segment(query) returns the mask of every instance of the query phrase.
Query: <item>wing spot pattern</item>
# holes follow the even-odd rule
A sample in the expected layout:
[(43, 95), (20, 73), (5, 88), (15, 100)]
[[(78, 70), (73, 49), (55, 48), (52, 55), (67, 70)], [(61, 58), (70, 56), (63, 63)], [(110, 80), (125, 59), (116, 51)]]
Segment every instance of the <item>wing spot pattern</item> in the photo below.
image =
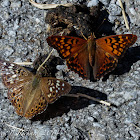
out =
[(76, 55), (72, 57), (69, 59), (67, 59), (67, 63), (68, 67), (69, 68), (73, 71), (74, 71), (79, 74), (79, 76), (86, 78), (86, 74), (84, 73), (84, 69), (83, 68), (80, 64), (79, 62), (78, 64), (78, 59), (77, 58), (78, 54), (76, 54)]
[(96, 78), (99, 79), (106, 74), (113, 70), (117, 65), (117, 59), (114, 59), (116, 58), (109, 56), (106, 52), (106, 55), (105, 60), (103, 64), (100, 68), (98, 74), (97, 72)]

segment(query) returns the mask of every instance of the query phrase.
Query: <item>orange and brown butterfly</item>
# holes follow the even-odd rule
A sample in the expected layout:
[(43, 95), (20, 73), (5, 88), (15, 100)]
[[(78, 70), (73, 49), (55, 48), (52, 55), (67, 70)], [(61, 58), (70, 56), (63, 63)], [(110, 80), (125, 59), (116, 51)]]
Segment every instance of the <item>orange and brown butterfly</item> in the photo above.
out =
[(62, 80), (51, 77), (40, 77), (38, 73), (35, 75), (31, 72), (25, 68), (16, 64), (8, 62), (9, 61), (0, 60), (0, 69), (4, 85), (8, 88), (8, 97), (9, 99), (12, 103), (15, 108), (18, 115), (23, 116), (30, 119), (31, 118), (35, 115), (39, 114), (44, 111), (47, 107), (47, 105), (52, 103), (57, 100), (60, 96), (67, 94), (68, 94), (71, 89), (71, 86), (66, 82)]
[(90, 79), (91, 75), (90, 73), (90, 69), (92, 66), (94, 79), (99, 79), (105, 75), (113, 70), (114, 70), (117, 65), (118, 61), (118, 59), (122, 57), (128, 48), (136, 42), (137, 38), (137, 36), (132, 34), (125, 34), (123, 35), (113, 35), (104, 37), (97, 39), (92, 35), (86, 40), (87, 39), (82, 39), (77, 37), (65, 36), (51, 36), (47, 38), (47, 41), (50, 46), (54, 48), (58, 51), (60, 56), (64, 59), (66, 59), (67, 64), (68, 68), (77, 73), (82, 77), (86, 79)]

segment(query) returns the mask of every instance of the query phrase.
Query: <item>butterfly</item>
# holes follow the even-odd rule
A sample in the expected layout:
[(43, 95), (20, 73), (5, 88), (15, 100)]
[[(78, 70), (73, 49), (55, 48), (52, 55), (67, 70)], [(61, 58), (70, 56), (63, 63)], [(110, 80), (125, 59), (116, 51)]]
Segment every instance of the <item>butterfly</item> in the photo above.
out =
[(36, 115), (41, 113), (47, 108), (48, 104), (52, 104), (55, 101), (61, 96), (69, 93), (71, 89), (71, 86), (66, 82), (62, 80), (51, 77), (40, 77), (38, 73), (35, 75), (31, 72), (25, 68), (16, 64), (8, 62), (9, 61), (0, 60), (0, 69), (2, 77), (2, 80), (4, 84), (8, 89), (8, 97), (15, 109), (18, 115), (23, 116), (29, 119)]
[(82, 77), (86, 79), (90, 79), (91, 75), (90, 71), (92, 68), (93, 72), (92, 76), (93, 74), (94, 79), (99, 79), (113, 70), (114, 70), (117, 65), (118, 61), (125, 53), (128, 48), (136, 42), (137, 38), (137, 36), (132, 34), (126, 34), (122, 35), (113, 35), (104, 37), (97, 39), (92, 35), (86, 40), (87, 39), (82, 39), (77, 37), (65, 36), (51, 36), (47, 38), (47, 41), (49, 45), (57, 50), (62, 58), (62, 59), (66, 59), (67, 64), (68, 68), (77, 73)]

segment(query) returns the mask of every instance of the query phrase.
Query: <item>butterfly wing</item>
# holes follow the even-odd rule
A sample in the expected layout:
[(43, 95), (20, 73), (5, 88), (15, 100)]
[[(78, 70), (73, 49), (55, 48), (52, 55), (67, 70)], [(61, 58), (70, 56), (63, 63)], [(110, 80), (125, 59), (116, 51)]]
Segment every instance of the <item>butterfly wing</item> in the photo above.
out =
[(95, 79), (100, 79), (101, 77), (115, 69), (116, 65), (117, 67), (118, 59), (121, 58), (129, 47), (134, 44), (137, 38), (137, 36), (132, 34), (126, 34), (124, 35), (116, 35), (104, 37), (96, 40), (96, 44), (95, 61), (95, 65), (93, 67), (93, 74)]
[(13, 63), (7, 62), (9, 61), (0, 60), (0, 69), (2, 77), (2, 78), (4, 84), (8, 89), (8, 97), (10, 101), (11, 101), (15, 108), (18, 115), (23, 115), (23, 113), (24, 105), (23, 107), (24, 101), (24, 96), (25, 98), (27, 93), (28, 95), (29, 90), (26, 89), (26, 87), (30, 88), (31, 86), (32, 80), (34, 77), (34, 75), (29, 71), (25, 68), (21, 66), (17, 65)]
[(31, 84), (26, 85), (25, 89), (26, 89), (28, 93), (24, 101), (24, 108), (23, 106), (24, 117), (28, 118), (32, 118), (34, 115), (42, 113), (47, 107), (48, 103), (52, 103), (57, 100), (60, 96), (67, 94), (71, 90), (71, 86), (66, 82), (65, 81), (50, 77), (45, 77), (41, 78), (35, 77)]
[(33, 75), (32, 73), (25, 68), (16, 64), (12, 63), (9, 62), (4, 60), (0, 60), (0, 69), (2, 77), (3, 82), (6, 87), (8, 88), (15, 87), (21, 83), (28, 81), (30, 80)]
[(126, 34), (122, 35), (114, 35), (101, 38), (96, 40), (96, 46), (103, 49), (106, 53), (107, 52), (113, 56), (118, 59), (119, 58), (120, 58), (125, 54), (126, 50), (136, 42), (137, 38), (137, 36), (132, 34)]
[(87, 40), (82, 39), (77, 37), (65, 36), (52, 36), (47, 38), (47, 41), (50, 46), (58, 50), (60, 56), (64, 59), (66, 59), (67, 64), (68, 68), (75, 72), (79, 74), (79, 76), (83, 77), (84, 78), (89, 78), (90, 76), (90, 68), (88, 54), (87, 44)]
[(93, 68), (93, 74), (95, 79), (99, 79), (108, 73), (115, 69), (116, 65), (117, 67), (118, 60), (113, 56), (101, 49), (96, 49), (95, 58), (95, 62)]
[(77, 53), (83, 50), (84, 49), (85, 49), (87, 42), (88, 41), (77, 37), (65, 36), (50, 36), (52, 37), (48, 37), (47, 40), (47, 41), (49, 45), (50, 46), (56, 49), (61, 57), (64, 59), (69, 58)]
[(51, 77), (43, 77), (42, 79), (41, 77), (41, 82), (40, 84), (42, 92), (44, 95), (48, 103), (53, 103), (55, 101), (61, 96), (69, 93), (71, 89), (71, 86), (66, 82), (62, 80)]
[(25, 97), (23, 99), (23, 103), (21, 104), (22, 106), (22, 112), (21, 116), (23, 116), (29, 119), (38, 114), (42, 113), (47, 108), (48, 104), (48, 103), (41, 89), (40, 83), (41, 79), (36, 77), (34, 77), (33, 81), (29, 83), (24, 86), (24, 93), (26, 93)]
[(79, 53), (74, 53), (76, 54), (68, 59), (66, 59), (67, 64), (68, 68), (75, 72), (76, 73), (80, 75), (78, 76), (84, 77), (82, 78), (89, 79), (90, 77), (90, 69), (89, 58), (88, 51), (89, 50), (85, 49), (83, 50)]

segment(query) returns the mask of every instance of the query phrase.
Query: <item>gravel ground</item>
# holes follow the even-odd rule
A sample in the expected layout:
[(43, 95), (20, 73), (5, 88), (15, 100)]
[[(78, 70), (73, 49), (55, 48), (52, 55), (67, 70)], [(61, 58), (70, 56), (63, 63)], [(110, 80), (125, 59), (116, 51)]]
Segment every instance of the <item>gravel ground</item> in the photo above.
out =
[[(74, 73), (68, 70), (64, 65), (59, 67), (60, 71), (56, 74), (58, 78), (66, 79), (72, 85), (74, 89), (79, 88), (89, 92), (103, 95), (107, 101), (115, 105), (114, 107), (108, 107), (83, 98), (77, 99), (70, 99), (63, 97), (48, 107), (49, 113), (43, 119), (33, 118), (32, 120), (28, 120), (16, 114), (13, 107), (7, 98), (7, 89), (0, 83), (0, 140), (7, 139), (16, 140), (27, 139), (50, 140), (54, 140), (58, 139), (63, 140), (115, 140), (140, 140), (140, 59), (140, 0), (128, 0), (125, 4), (125, 10), (127, 14), (131, 31), (138, 36), (137, 42), (127, 52), (125, 56), (119, 64), (115, 71), (105, 80), (100, 80), (96, 82), (91, 82), (88, 80), (84, 80)], [(41, 10), (32, 6), (27, 0), (0, 0), (0, 55), (3, 59), (18, 62), (29, 60), (34, 61), (39, 55), (48, 53), (52, 49), (47, 45), (46, 38), (47, 39), (45, 17), (47, 10)], [(108, 21), (114, 24), (112, 28), (116, 34), (121, 34), (128, 33), (124, 23), (120, 8), (115, 0), (100, 0), (109, 13)], [(85, 3), (87, 6), (98, 5), (99, 1), (97, 0), (92, 0)], [(82, 0), (77, 1), (75, 0), (67, 0), (67, 2), (76, 2), (74, 3), (82, 2)], [(60, 1), (50, 0), (49, 3), (60, 3)], [(62, 76), (62, 70), (66, 72), (68, 76)], [(69, 105), (65, 106), (65, 101), (71, 102)], [(58, 56), (56, 50), (53, 55)], [(36, 2), (42, 2), (40, 0), (36, 0)], [(62, 109), (64, 108), (68, 108), (68, 110)], [(122, 72), (119, 71), (123, 68)]]

